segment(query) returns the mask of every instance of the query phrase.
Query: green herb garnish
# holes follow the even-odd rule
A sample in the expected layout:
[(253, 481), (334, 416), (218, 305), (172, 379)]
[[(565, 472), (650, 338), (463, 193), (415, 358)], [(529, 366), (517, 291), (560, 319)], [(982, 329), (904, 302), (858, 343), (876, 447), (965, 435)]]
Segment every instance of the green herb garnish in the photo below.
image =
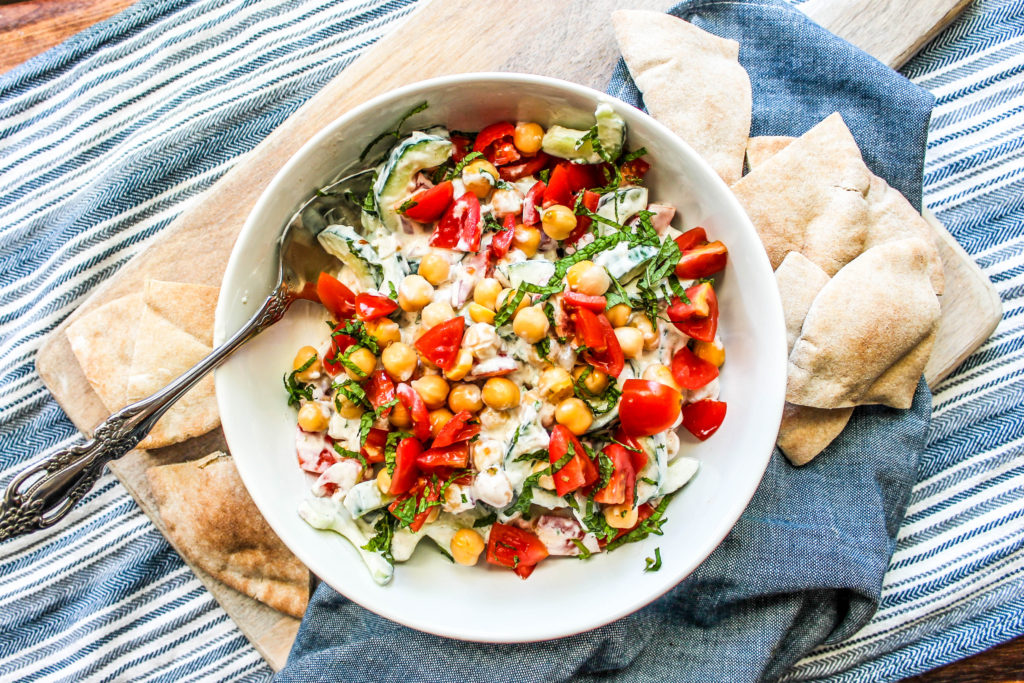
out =
[(412, 109), (404, 115), (398, 122), (394, 129), (382, 133), (372, 140), (366, 147), (360, 155), (359, 160), (363, 161), (377, 143), (388, 138), (394, 137), (396, 141), (402, 136), (401, 130), (407, 120), (414, 115), (427, 109), (429, 105), (427, 102), (423, 102)]
[(375, 533), (362, 548), (372, 552), (380, 552), (387, 561), (394, 564), (394, 558), (391, 550), (394, 532), (394, 525), (389, 514), (382, 514), (374, 526)]
[(643, 572), (657, 572), (662, 566), (662, 561), (660, 553), (660, 548), (655, 548), (655, 558), (645, 558), (646, 566)]

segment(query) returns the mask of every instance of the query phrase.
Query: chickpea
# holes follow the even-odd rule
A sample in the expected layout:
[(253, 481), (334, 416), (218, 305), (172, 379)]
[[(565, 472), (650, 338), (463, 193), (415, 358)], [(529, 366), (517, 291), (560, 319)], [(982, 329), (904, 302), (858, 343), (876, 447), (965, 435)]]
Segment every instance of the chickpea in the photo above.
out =
[(398, 299), (399, 305), (404, 311), (409, 312), (419, 311), (431, 301), (434, 289), (432, 285), (421, 275), (407, 275), (398, 287)]
[(563, 205), (556, 204), (545, 209), (541, 215), (542, 228), (545, 234), (555, 240), (563, 240), (569, 236), (575, 228), (577, 224), (576, 216), (570, 208)]
[(566, 398), (555, 409), (555, 421), (567, 427), (569, 431), (578, 436), (586, 432), (591, 426), (593, 419), (590, 409), (583, 401), (577, 398)]
[(455, 381), (463, 379), (468, 373), (472, 367), (474, 361), (472, 353), (467, 349), (463, 348), (459, 350), (456, 362), (450, 369), (444, 371), (444, 375), (448, 380)]
[(480, 158), (472, 161), (463, 168), (462, 175), (463, 183), (467, 191), (471, 192), (480, 199), (485, 198), (497, 183), (499, 175), (495, 167), (488, 160)]
[(646, 314), (639, 313), (634, 316), (632, 325), (642, 332), (644, 349), (651, 350), (656, 349), (660, 341), (660, 333), (656, 325), (653, 324)]
[(364, 411), (363, 407), (353, 403), (347, 398), (339, 393), (335, 398), (335, 402), (338, 414), (347, 419), (356, 419), (360, 418)]
[(327, 429), (329, 421), (328, 417), (318, 403), (308, 402), (302, 405), (298, 414), (298, 424), (303, 431), (310, 432), (320, 432)]
[(453, 413), (446, 408), (442, 407), (429, 412), (429, 419), (432, 437), (436, 438), (441, 430), (453, 417)]
[(536, 154), (541, 148), (544, 134), (544, 130), (539, 124), (531, 122), (517, 122), (514, 130), (513, 139), (513, 145), (520, 151), (528, 155)]
[(388, 473), (386, 466), (379, 471), (376, 477), (376, 483), (378, 488), (381, 493), (387, 495), (390, 491), (392, 477)]
[(454, 412), (468, 411), (472, 413), (479, 412), (483, 407), (482, 396), (480, 388), (476, 384), (463, 383), (453, 386), (448, 395), (448, 406)]
[(681, 390), (672, 372), (667, 366), (660, 364), (654, 364), (645, 369), (642, 376), (644, 380), (660, 382), (680, 392)]
[(503, 289), (499, 281), (493, 278), (485, 278), (476, 284), (473, 293), (473, 298), (474, 302), (488, 309), (495, 310), (498, 296)]
[(454, 561), (463, 566), (472, 566), (476, 564), (485, 546), (482, 536), (476, 530), (469, 528), (458, 529), (452, 538), (450, 545), (451, 554)]
[(401, 337), (400, 328), (396, 322), (388, 318), (381, 318), (365, 322), (364, 326), (366, 330), (377, 342), (381, 348), (385, 348), (389, 345), (395, 342), (400, 341)]
[[(298, 371), (295, 376), (296, 380), (307, 383), (319, 378), (323, 366), (318, 358), (317, 350), (311, 346), (305, 346), (299, 349), (293, 361), (293, 370)], [(305, 370), (299, 371), (306, 363), (311, 363)]]
[(417, 355), (413, 347), (402, 342), (394, 342), (383, 350), (381, 358), (385, 371), (394, 379), (398, 381), (405, 381), (412, 377), (417, 365)]
[(699, 341), (695, 342), (693, 349), (694, 354), (706, 361), (713, 364), (717, 367), (721, 367), (724, 363), (725, 357), (725, 353), (724, 346), (717, 339), (713, 342), (707, 342)]
[[(589, 372), (583, 382), (584, 387), (589, 391), (595, 395), (600, 394), (608, 387), (609, 381), (609, 376), (604, 372), (591, 367)], [(578, 366), (573, 372), (573, 378), (577, 383), (586, 369), (586, 366)]]
[(520, 391), (518, 386), (510, 380), (500, 377), (491, 377), (484, 385), (482, 392), (482, 399), (484, 404), (496, 411), (503, 411), (518, 405), (520, 398)]
[(358, 367), (360, 372), (356, 372), (350, 368), (346, 368), (346, 374), (353, 380), (360, 381), (369, 376), (376, 368), (377, 360), (376, 356), (368, 349), (364, 347), (360, 347), (348, 355), (348, 361)]
[(612, 527), (618, 529), (629, 529), (636, 525), (638, 520), (638, 509), (624, 504), (604, 506), (603, 513), (607, 524)]
[(634, 358), (638, 357), (643, 349), (643, 333), (635, 327), (628, 326), (617, 328), (614, 331), (625, 358)]
[(417, 273), (433, 285), (436, 286), (448, 279), (450, 267), (448, 261), (443, 256), (436, 252), (430, 252), (423, 256), (419, 264)]
[(411, 382), (411, 386), (413, 387), (423, 400), (427, 408), (432, 410), (444, 406), (449, 392), (448, 384), (440, 375), (423, 375), (425, 376)]
[(610, 277), (604, 267), (599, 266), (588, 260), (584, 260), (572, 265), (565, 274), (570, 287), (578, 292), (589, 295), (598, 296), (605, 294), (611, 283)]
[(409, 429), (412, 425), (412, 417), (410, 412), (403, 403), (399, 402), (393, 406), (388, 416), (390, 424), (400, 429)]
[(513, 246), (519, 249), (529, 258), (535, 256), (538, 250), (541, 239), (540, 231), (536, 228), (522, 224), (517, 224), (514, 229), (513, 242)]
[(618, 304), (606, 311), (606, 316), (613, 327), (620, 327), (624, 326), (628, 323), (629, 317), (632, 313), (632, 309), (626, 304)]
[(552, 401), (564, 398), (572, 394), (572, 379), (568, 371), (560, 367), (554, 366), (550, 366), (541, 373), (538, 386), (542, 393), (548, 397)]
[[(517, 291), (513, 289), (504, 289), (497, 298), (496, 306), (496, 310), (498, 310), (504, 306), (506, 302), (512, 299), (516, 296)], [(527, 293), (516, 307), (514, 314), (516, 314), (531, 304), (529, 295)]]
[(451, 305), (446, 301), (435, 301), (424, 307), (421, 313), (421, 322), (426, 329), (429, 329), (455, 317), (455, 313)]
[(528, 343), (533, 344), (538, 342), (546, 336), (550, 326), (548, 319), (542, 310), (536, 306), (530, 306), (520, 310), (515, 316), (513, 323), (513, 332)]
[[(555, 490), (555, 485), (553, 477), (550, 473), (539, 477), (536, 485), (543, 489), (550, 490)], [(535, 474), (549, 468), (550, 464), (549, 462), (539, 461), (532, 466), (531, 474)]]
[(472, 461), (473, 465), (478, 471), (482, 472), (492, 467), (500, 466), (503, 460), (505, 451), (505, 443), (494, 440), (484, 439), (472, 444), (471, 449)]

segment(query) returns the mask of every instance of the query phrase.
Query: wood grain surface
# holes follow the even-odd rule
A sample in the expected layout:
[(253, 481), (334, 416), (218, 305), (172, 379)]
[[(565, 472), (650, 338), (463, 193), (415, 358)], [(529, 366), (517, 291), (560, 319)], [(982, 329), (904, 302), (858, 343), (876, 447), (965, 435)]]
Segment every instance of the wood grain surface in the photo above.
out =
[[(218, 285), (228, 253), (245, 214), (278, 168), (314, 132), (341, 113), (372, 96), (411, 81), (447, 73), (488, 70), (512, 70), (551, 75), (603, 89), (617, 55), (606, 13), (622, 5), (661, 10), (674, 3), (663, 0), (645, 0), (623, 3), (601, 0), (552, 3), (502, 0), (485, 4), (459, 0), (434, 0), (417, 10), (405, 23), (371, 49), (240, 162), (210, 192), (166, 229), (158, 242), (126, 266), (116, 277), (94, 292), (71, 319), (137, 287), (148, 276)], [(830, 0), (811, 0), (803, 6), (812, 17), (891, 64), (901, 64), (956, 15), (966, 0), (857, 0), (840, 4)], [(130, 4), (127, 0), (33, 0), (0, 6), (0, 71), (8, 68)], [(935, 222), (949, 281), (955, 282), (955, 293), (943, 302), (949, 329), (957, 331), (938, 354), (944, 360), (928, 367), (931, 382), (949, 372), (989, 334), (993, 311), (998, 322), (998, 299), (958, 244)], [(77, 426), (86, 432), (107, 415), (74, 363), (67, 364), (66, 321), (46, 342), (37, 361), (42, 377)], [(283, 663), (298, 623), (218, 583), (196, 569), (197, 574), (275, 669)], [(219, 430), (205, 437), (159, 451), (132, 453), (111, 467), (161, 530), (144, 474), (147, 466), (196, 458), (225, 445)], [(988, 669), (994, 676), (969, 678), (976, 681), (1003, 681), (1020, 673), (1024, 639), (996, 648), (999, 664), (984, 654), (914, 679), (931, 683), (950, 681)], [(551, 55), (552, 46), (566, 43), (581, 29), (593, 37), (587, 50)], [(473, 36), (488, 48), (449, 50), (439, 36)], [(518, 27), (495, 34), (476, 28), (489, 26), (494, 15), (519, 16)], [(965, 324), (954, 314), (959, 310), (988, 312), (983, 324)], [(231, 217), (221, 217), (222, 197), (231, 197), (236, 208)], [(206, 238), (202, 251), (188, 247), (199, 230)], [(542, 22), (552, 30), (540, 33), (531, 29)]]

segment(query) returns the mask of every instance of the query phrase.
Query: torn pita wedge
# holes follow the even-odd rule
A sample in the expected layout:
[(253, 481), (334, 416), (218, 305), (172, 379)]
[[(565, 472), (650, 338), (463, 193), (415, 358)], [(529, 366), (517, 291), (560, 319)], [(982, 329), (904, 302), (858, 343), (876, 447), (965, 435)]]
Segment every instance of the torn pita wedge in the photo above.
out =
[(805, 318), (815, 298), (828, 282), (830, 278), (822, 269), (798, 252), (790, 252), (775, 272), (776, 281), (784, 311), (784, 319), (787, 335), (787, 349), (790, 354), (799, 335)]
[(738, 61), (739, 43), (718, 37), (671, 15), (652, 11), (620, 10), (612, 13), (612, 22), (620, 49), (630, 73), (643, 95), (644, 103), (650, 114), (694, 148), (729, 185), (742, 175), (744, 153), (750, 130), (752, 97), (749, 77)]
[(840, 408), (875, 403), (903, 409), (910, 407), (915, 389), (931, 350), (940, 317), (940, 306), (930, 281), (929, 245), (917, 237), (880, 244), (865, 252), (836, 274), (814, 299), (789, 359), (787, 402), (819, 408)]
[(169, 537), (179, 551), (193, 563), (227, 585), (278, 610), (301, 618), (308, 600), (308, 571), (280, 540), (261, 515), (245, 489), (231, 457), (216, 453), (199, 460), (149, 468), (147, 475)]
[(789, 136), (756, 136), (750, 138), (747, 143), (746, 153), (747, 165), (750, 170), (760, 165), (766, 160), (789, 145), (796, 138)]
[[(156, 393), (211, 352), (213, 316), (216, 303), (216, 288), (200, 285), (161, 282), (152, 280), (147, 282), (143, 297), (144, 303), (139, 320), (126, 391), (128, 403), (139, 400)], [(204, 434), (219, 425), (219, 415), (216, 404), (213, 376), (207, 375), (169, 409), (139, 446), (143, 448), (159, 448)]]
[(138, 324), (142, 311), (144, 297), (140, 294), (133, 294), (104, 304), (76, 320), (67, 327), (66, 334), (73, 352), (86, 378), (108, 411), (112, 413), (127, 405), (126, 388)]

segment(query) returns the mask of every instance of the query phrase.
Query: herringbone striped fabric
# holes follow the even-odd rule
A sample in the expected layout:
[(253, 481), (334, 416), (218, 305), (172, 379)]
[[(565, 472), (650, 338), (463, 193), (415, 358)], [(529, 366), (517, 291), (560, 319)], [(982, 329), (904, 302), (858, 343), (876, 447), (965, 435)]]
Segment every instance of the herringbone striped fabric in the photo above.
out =
[[(25, 462), (74, 442), (77, 434), (34, 375), (33, 356), (42, 339), (93, 288), (139, 251), (203, 189), (411, 9), (415, 0), (264, 2), (146, 0), (0, 79), (0, 482), (6, 482)], [(936, 94), (925, 178), (925, 200), (997, 285), (1006, 313), (994, 336), (935, 392), (932, 434), (876, 618), (850, 641), (812, 653), (789, 674), (790, 679), (892, 680), (939, 665), (1024, 632), (1024, 355), (1024, 0), (980, 0), (905, 69), (907, 75)], [(266, 680), (271, 671), (110, 475), (58, 529), (0, 545), (0, 680)]]

